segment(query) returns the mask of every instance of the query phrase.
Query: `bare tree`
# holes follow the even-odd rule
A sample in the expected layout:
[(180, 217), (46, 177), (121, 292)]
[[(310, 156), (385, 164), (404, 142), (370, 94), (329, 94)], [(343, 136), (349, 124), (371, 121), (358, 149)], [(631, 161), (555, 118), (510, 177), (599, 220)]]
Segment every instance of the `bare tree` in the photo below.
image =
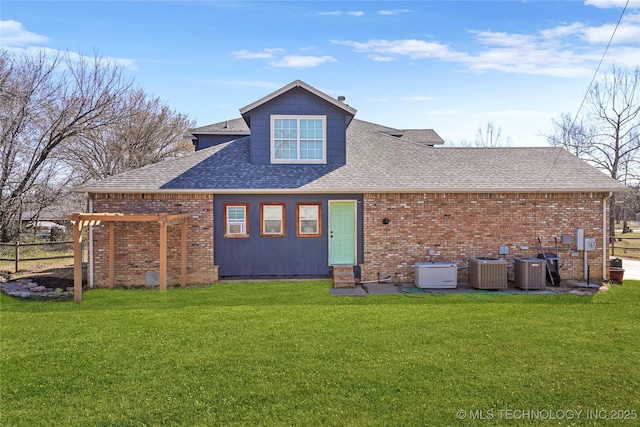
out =
[(592, 142), (592, 138), (595, 133), (595, 129), (580, 121), (574, 122), (570, 114), (562, 113), (559, 119), (553, 119), (553, 126), (555, 130), (554, 134), (547, 135), (547, 140), (550, 145), (564, 148), (568, 151), (579, 157), (585, 157), (590, 150)]
[(507, 147), (511, 146), (512, 142), (509, 136), (503, 139), (501, 126), (496, 128), (492, 121), (488, 121), (484, 129), (480, 126), (479, 126), (473, 143), (468, 142), (466, 139), (459, 141), (459, 144), (453, 144), (462, 147), (482, 147), (486, 148)]
[(81, 183), (105, 178), (113, 175), (178, 156), (194, 151), (190, 140), (184, 136), (187, 130), (196, 124), (187, 116), (176, 112), (156, 98), (151, 98), (141, 89), (134, 89), (120, 103), (112, 105), (118, 109), (112, 113), (120, 118), (112, 125), (85, 132), (70, 140), (62, 154), (65, 162), (73, 169)]
[(496, 128), (492, 121), (488, 121), (484, 130), (482, 127), (478, 127), (478, 130), (476, 135), (475, 144), (478, 147), (494, 148), (496, 147), (511, 146), (511, 138), (507, 136), (503, 141), (502, 136), (502, 131), (500, 126)]
[[(562, 146), (608, 174), (625, 185), (637, 185), (639, 175), (640, 157), (640, 68), (626, 69), (613, 66), (610, 73), (592, 87), (585, 101), (585, 115), (581, 121), (571, 119), (569, 115), (563, 115), (559, 121), (554, 121), (554, 132), (546, 137), (551, 145)], [(620, 215), (626, 229), (627, 207), (624, 201), (630, 198), (615, 194), (612, 201), (609, 229), (610, 235), (614, 235), (615, 218)]]
[(16, 237), (19, 231), (21, 211), (28, 199), (36, 197), (38, 186), (46, 185), (50, 188), (53, 181), (64, 185), (65, 166), (57, 157), (61, 145), (88, 132), (92, 132), (115, 123), (114, 106), (130, 89), (131, 84), (123, 78), (121, 68), (106, 62), (97, 56), (91, 59), (83, 57), (77, 59), (68, 54), (51, 57), (42, 52), (36, 54), (14, 55), (2, 49), (0, 58), (0, 241), (7, 241)]

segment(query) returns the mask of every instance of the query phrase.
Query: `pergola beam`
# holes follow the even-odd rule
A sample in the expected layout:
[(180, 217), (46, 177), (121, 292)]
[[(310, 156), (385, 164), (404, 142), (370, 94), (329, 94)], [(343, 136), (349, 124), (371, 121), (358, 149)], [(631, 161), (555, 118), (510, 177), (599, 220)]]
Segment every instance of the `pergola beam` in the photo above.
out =
[(96, 225), (102, 223), (109, 223), (108, 278), (108, 287), (113, 288), (115, 281), (115, 222), (158, 222), (160, 229), (159, 243), (160, 259), (159, 271), (160, 277), (160, 290), (167, 290), (167, 242), (167, 226), (181, 225), (180, 241), (181, 255), (180, 283), (181, 287), (186, 287), (187, 270), (186, 266), (187, 260), (187, 233), (186, 220), (192, 216), (188, 214), (169, 214), (165, 213), (155, 214), (139, 214), (127, 215), (119, 213), (74, 213), (66, 217), (74, 223), (74, 301), (79, 304), (82, 300), (82, 231), (85, 225)]

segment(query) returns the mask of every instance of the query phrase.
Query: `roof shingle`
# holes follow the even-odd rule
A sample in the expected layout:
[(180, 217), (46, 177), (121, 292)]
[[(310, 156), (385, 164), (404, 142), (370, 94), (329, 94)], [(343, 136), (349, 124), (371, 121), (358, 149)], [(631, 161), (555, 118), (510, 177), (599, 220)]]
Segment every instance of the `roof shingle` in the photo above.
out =
[(89, 192), (184, 192), (239, 193), (288, 192), (311, 193), (416, 192), (594, 192), (625, 191), (624, 186), (565, 150), (553, 147), (509, 148), (436, 148), (381, 133), (386, 127), (354, 119), (347, 130), (347, 165), (256, 165), (250, 163), (248, 136), (196, 152), (188, 156), (159, 163), (102, 180), (78, 190)]

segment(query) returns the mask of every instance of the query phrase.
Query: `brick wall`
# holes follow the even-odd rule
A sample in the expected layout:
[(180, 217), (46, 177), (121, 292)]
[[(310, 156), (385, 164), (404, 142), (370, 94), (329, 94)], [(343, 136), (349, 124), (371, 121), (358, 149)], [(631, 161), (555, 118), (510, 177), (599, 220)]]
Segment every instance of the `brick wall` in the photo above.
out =
[[(153, 194), (93, 194), (93, 212), (100, 213), (145, 214), (164, 213), (174, 214), (188, 213), (192, 215), (187, 221), (187, 284), (207, 284), (218, 280), (217, 268), (214, 264), (213, 223), (213, 195)], [(115, 286), (143, 285), (147, 284), (147, 273), (155, 273), (159, 271), (159, 240), (160, 228), (157, 223), (123, 222), (115, 222), (115, 244), (116, 248), (115, 269)], [(94, 286), (99, 287), (107, 286), (108, 269), (108, 224), (94, 226)], [(167, 233), (167, 281), (170, 286), (179, 284), (180, 266), (180, 248), (181, 226), (168, 226)]]
[[(598, 251), (588, 253), (588, 262), (591, 278), (602, 278), (602, 246), (608, 243), (602, 241), (603, 212), (602, 205), (605, 194), (595, 193), (551, 194), (546, 193), (524, 194), (452, 194), (364, 194), (364, 263), (361, 267), (362, 280), (376, 280), (378, 272), (390, 274), (398, 273), (400, 282), (414, 282), (413, 263), (429, 260), (428, 252), (431, 247), (436, 253), (434, 260), (455, 262), (465, 266), (470, 256), (499, 256), (499, 246), (508, 246), (509, 252), (507, 258), (522, 257), (534, 257), (541, 252), (537, 238), (540, 237), (545, 247), (555, 247), (554, 236), (558, 238), (560, 256), (566, 259), (566, 264), (560, 271), (562, 279), (583, 278), (583, 255), (581, 251), (576, 259), (570, 255), (575, 249), (575, 229), (582, 228), (586, 237), (596, 237)], [(572, 245), (560, 245), (561, 234), (571, 234)], [(467, 282), (466, 270), (459, 270), (459, 282)], [(389, 223), (384, 226), (382, 218), (389, 218)]]

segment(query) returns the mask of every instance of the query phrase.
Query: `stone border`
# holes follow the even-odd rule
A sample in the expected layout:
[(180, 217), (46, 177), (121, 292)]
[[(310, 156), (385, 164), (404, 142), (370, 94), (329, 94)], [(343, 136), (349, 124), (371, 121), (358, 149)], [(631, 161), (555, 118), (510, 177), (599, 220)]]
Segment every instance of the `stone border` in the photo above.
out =
[(74, 296), (73, 287), (64, 289), (60, 288), (54, 290), (41, 286), (29, 279), (18, 279), (18, 280), (0, 283), (0, 291), (9, 296), (26, 299), (49, 300), (65, 300), (70, 299)]

